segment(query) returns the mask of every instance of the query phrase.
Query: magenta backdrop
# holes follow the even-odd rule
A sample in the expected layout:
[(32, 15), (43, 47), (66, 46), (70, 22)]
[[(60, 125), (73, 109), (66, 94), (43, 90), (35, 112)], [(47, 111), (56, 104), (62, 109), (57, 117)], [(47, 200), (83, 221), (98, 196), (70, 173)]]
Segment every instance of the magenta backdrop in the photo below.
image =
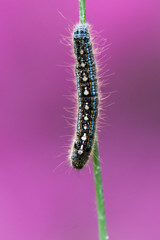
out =
[[(73, 75), (67, 72), (66, 64), (70, 65), (73, 61), (69, 55), (70, 48), (61, 44), (62, 35), (68, 35), (67, 27), (78, 22), (78, 1), (46, 0), (0, 0), (0, 7), (0, 240), (7, 240), (98, 240), (95, 192), (94, 188), (92, 166), (90, 161), (91, 174), (88, 167), (79, 172), (69, 169), (67, 162), (67, 151), (74, 129), (70, 127), (63, 116), (67, 114), (63, 108), (73, 106), (64, 95), (69, 95), (74, 83), (67, 80), (72, 79)], [(103, 92), (116, 91), (105, 104), (116, 103), (104, 111), (106, 122), (110, 126), (102, 127), (99, 136), (107, 220), (107, 224), (110, 240), (160, 240), (159, 226), (160, 222), (160, 43), (160, 30), (159, 3), (155, 0), (124, 0), (100, 1), (86, 0), (87, 18), (97, 32), (103, 30), (101, 36), (108, 39), (108, 43), (112, 44), (106, 54), (107, 62), (111, 73), (116, 73), (109, 78), (110, 85), (104, 87)], [(67, 18), (65, 19), (59, 14), (58, 10)], [(61, 162), (63, 164), (54, 170)]]

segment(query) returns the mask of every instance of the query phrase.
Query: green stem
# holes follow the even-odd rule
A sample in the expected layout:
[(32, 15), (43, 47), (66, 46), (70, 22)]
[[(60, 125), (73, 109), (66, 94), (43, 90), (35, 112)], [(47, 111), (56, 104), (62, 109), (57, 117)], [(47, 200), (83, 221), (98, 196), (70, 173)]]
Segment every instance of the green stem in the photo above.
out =
[(95, 183), (96, 194), (97, 206), (98, 217), (99, 233), (99, 238), (100, 240), (104, 240), (108, 239), (107, 231), (106, 226), (105, 210), (104, 201), (103, 189), (101, 173), (101, 169), (100, 165), (99, 154), (97, 137), (96, 135), (94, 143), (92, 156), (93, 162), (94, 177)]
[(85, 0), (79, 0), (79, 20), (81, 24), (85, 24), (86, 22), (86, 13), (85, 4)]
[[(99, 240), (104, 240), (108, 239), (107, 231), (106, 226), (105, 210), (104, 203), (103, 187), (102, 183), (101, 170), (99, 156), (98, 146), (97, 135), (95, 138), (92, 155), (93, 163), (94, 178), (95, 184), (96, 194), (97, 208), (98, 216), (99, 234)], [(81, 24), (85, 24), (86, 22), (86, 13), (85, 4), (85, 0), (79, 0), (79, 20)]]

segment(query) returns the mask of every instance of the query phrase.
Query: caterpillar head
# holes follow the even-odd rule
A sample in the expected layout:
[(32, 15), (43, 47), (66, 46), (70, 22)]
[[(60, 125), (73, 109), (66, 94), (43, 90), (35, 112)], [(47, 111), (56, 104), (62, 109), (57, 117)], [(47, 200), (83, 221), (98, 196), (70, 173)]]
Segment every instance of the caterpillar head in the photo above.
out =
[(82, 39), (87, 38), (89, 39), (90, 37), (88, 31), (88, 25), (86, 24), (79, 24), (77, 25), (76, 26), (74, 32), (74, 39), (78, 39), (76, 38), (80, 39), (78, 38), (84, 38)]

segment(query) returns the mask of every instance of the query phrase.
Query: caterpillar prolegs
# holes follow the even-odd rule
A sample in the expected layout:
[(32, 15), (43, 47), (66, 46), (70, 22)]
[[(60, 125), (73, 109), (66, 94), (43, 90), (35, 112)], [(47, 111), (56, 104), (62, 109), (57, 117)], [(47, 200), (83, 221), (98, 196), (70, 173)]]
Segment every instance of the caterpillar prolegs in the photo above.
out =
[(82, 169), (87, 162), (91, 153), (96, 129), (96, 120), (98, 113), (98, 89), (96, 73), (96, 69), (94, 57), (92, 48), (92, 44), (91, 42), (87, 24), (78, 24), (75, 28), (73, 37), (74, 43), (74, 51), (76, 59), (76, 63), (75, 70), (77, 80), (78, 100), (78, 114), (76, 134), (75, 140), (73, 145), (73, 149), (71, 154), (72, 166), (77, 169)]

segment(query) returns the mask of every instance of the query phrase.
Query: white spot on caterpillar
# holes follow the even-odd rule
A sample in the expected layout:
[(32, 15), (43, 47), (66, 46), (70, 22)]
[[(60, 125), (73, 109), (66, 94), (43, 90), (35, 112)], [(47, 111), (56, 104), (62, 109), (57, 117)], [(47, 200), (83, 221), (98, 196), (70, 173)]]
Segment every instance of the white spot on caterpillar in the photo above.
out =
[(88, 92), (87, 87), (85, 87), (84, 95), (88, 95), (89, 94), (89, 90)]
[(84, 125), (84, 129), (86, 130), (87, 129), (87, 125)]
[(78, 153), (80, 156), (83, 152), (83, 146), (82, 144), (79, 150), (78, 149)]
[(85, 108), (87, 111), (89, 108), (88, 103), (86, 103)]
[(87, 137), (85, 132), (84, 134), (81, 138), (84, 142), (87, 138)]
[(85, 75), (83, 78), (83, 81), (87, 81), (87, 77)]
[(83, 146), (82, 144), (80, 150), (78, 150), (78, 154), (81, 155), (83, 152), (82, 148), (83, 150)]
[(84, 118), (85, 121), (89, 120), (88, 119), (87, 114)]
[(85, 63), (83, 61), (81, 64), (82, 67), (85, 67)]
[(80, 156), (83, 152), (84, 151), (80, 149), (79, 151), (78, 149), (78, 153)]
[(81, 56), (84, 52), (83, 50), (80, 50), (80, 51)]

